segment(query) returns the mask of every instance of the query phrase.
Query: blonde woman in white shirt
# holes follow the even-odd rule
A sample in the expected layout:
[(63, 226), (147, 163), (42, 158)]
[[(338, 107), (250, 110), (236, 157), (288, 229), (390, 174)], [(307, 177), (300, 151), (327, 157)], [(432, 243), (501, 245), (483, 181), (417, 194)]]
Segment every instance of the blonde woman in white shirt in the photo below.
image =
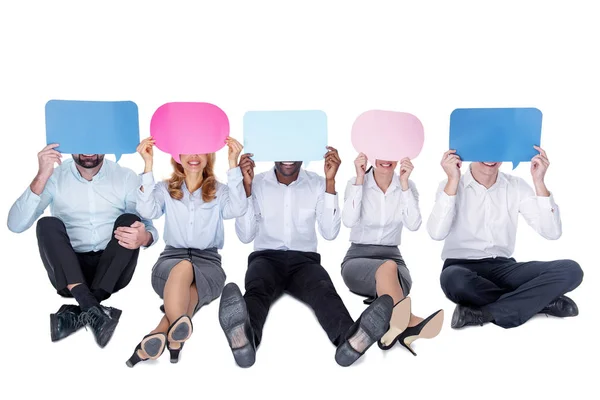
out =
[(162, 309), (165, 313), (156, 328), (141, 340), (127, 364), (130, 368), (141, 361), (158, 359), (166, 347), (169, 351), (172, 364), (178, 362), (180, 352), (184, 344), (190, 337), (193, 330), (192, 317), (202, 307), (220, 296), (227, 276), (221, 266), (221, 257), (218, 251), (224, 247), (224, 220), (241, 216), (247, 211), (247, 201), (238, 160), (243, 146), (230, 136), (227, 140), (229, 168), (227, 185), (218, 182), (214, 173), (215, 153), (205, 154), (181, 154), (179, 163), (172, 158), (173, 174), (168, 180), (155, 183), (153, 173), (153, 152), (154, 140), (149, 138), (142, 141), (137, 150), (145, 161), (145, 168), (141, 178), (141, 186), (137, 191), (137, 211), (147, 219), (156, 219), (165, 214), (165, 227), (164, 238), (166, 246), (152, 269), (152, 287), (164, 302)]
[(454, 150), (447, 151), (440, 162), (448, 178), (440, 184), (435, 205), (427, 224), (429, 235), (435, 240), (445, 240), (442, 256), (444, 263), (440, 279), (442, 288), (447, 297), (457, 304), (450, 326), (455, 329), (470, 325), (482, 325), (490, 321), (504, 328), (512, 328), (522, 324), (538, 313), (562, 317), (577, 316), (578, 310), (575, 301), (563, 295), (575, 289), (582, 281), (583, 273), (579, 264), (571, 260), (517, 262), (512, 256), (515, 246), (518, 217), (522, 215), (527, 223), (542, 236), (551, 240), (559, 239), (562, 232), (560, 213), (553, 196), (545, 185), (544, 178), (550, 163), (545, 151), (539, 147), (533, 146), (540, 153), (532, 158), (530, 171), (536, 192), (521, 178), (499, 172), (501, 162), (473, 162), (461, 177), (462, 161)]
[[(375, 166), (366, 171), (367, 157), (361, 152), (355, 160), (356, 177), (351, 179), (347, 185), (342, 219), (345, 226), (352, 229), (350, 237), (351, 245), (342, 263), (342, 276), (349, 289), (356, 294), (369, 297), (366, 303), (377, 297), (388, 294), (393, 298), (395, 304), (389, 330), (378, 343), (380, 348), (388, 351), (397, 341), (415, 355), (410, 343), (419, 338), (433, 338), (440, 332), (443, 321), (443, 310), (439, 310), (424, 319), (411, 314), (411, 300), (408, 296), (412, 283), (409, 271), (399, 251), (403, 225), (412, 231), (418, 230), (422, 221), (418, 203), (418, 193), (415, 185), (409, 178), (414, 166), (408, 158), (398, 161), (375, 160)], [(398, 164), (400, 164), (399, 174), (394, 173)]]

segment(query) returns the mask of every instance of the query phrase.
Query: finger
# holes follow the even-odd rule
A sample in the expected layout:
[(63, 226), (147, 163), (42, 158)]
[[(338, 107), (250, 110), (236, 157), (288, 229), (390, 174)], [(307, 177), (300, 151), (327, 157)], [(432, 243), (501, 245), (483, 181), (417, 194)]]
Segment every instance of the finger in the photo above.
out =
[(122, 241), (118, 241), (119, 245), (120, 245), (125, 248), (132, 250), (134, 249), (133, 245), (129, 243)]
[(444, 153), (443, 158), (445, 158), (449, 156), (451, 154), (457, 153), (456, 152), (456, 150), (449, 150)]
[(131, 226), (131, 228), (138, 228), (144, 226), (144, 224), (140, 221), (135, 221)]
[(128, 227), (117, 227), (116, 231), (124, 233), (127, 233), (132, 234), (137, 232), (137, 230), (136, 228)]
[(335, 147), (330, 146), (326, 146), (326, 148), (330, 151), (337, 152), (337, 149), (333, 148)]
[(53, 149), (59, 146), (59, 144), (53, 143), (54, 144), (50, 144), (44, 147), (40, 152), (43, 152), (50, 149)]

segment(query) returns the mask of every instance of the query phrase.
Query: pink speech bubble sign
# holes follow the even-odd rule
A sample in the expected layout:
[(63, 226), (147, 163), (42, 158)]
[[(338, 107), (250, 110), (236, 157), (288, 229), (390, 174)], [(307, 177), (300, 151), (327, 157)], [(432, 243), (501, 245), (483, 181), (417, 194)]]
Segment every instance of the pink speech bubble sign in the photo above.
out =
[(219, 150), (225, 146), (225, 139), (229, 136), (230, 128), (228, 117), (223, 110), (213, 104), (198, 102), (172, 102), (160, 106), (151, 117), (150, 132), (155, 141), (156, 147), (170, 155), (180, 164), (180, 154), (209, 154)]
[(418, 156), (422, 149), (424, 142), (424, 130), (421, 122), (417, 117), (409, 113), (378, 110), (370, 110), (361, 114), (354, 122), (351, 133), (351, 141), (356, 150), (365, 154), (370, 162), (374, 164), (376, 159), (388, 161), (399, 161), (406, 157), (412, 160)]

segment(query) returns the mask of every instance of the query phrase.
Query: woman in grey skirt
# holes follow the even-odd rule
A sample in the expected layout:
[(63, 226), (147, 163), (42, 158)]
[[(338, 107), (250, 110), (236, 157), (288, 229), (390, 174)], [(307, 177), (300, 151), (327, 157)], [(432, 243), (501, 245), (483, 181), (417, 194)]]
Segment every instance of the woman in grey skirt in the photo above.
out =
[(357, 294), (373, 298), (387, 294), (393, 298), (395, 304), (390, 323), (390, 328), (378, 343), (380, 348), (388, 351), (397, 341), (415, 355), (410, 345), (416, 338), (433, 338), (440, 332), (443, 321), (443, 310), (439, 310), (424, 319), (411, 314), (411, 299), (408, 297), (412, 283), (409, 271), (402, 258), (399, 249), (402, 227), (406, 226), (410, 231), (416, 231), (420, 226), (422, 221), (418, 203), (418, 193), (416, 187), (409, 177), (414, 167), (408, 157), (400, 161), (400, 174), (394, 172), (398, 162), (375, 160), (375, 166), (366, 171), (367, 157), (361, 152), (354, 162), (357, 176), (349, 181), (346, 190), (342, 220), (345, 226), (352, 229), (350, 239), (352, 243), (342, 263), (342, 277), (349, 289)]
[(152, 285), (157, 294), (164, 300), (163, 310), (165, 314), (156, 328), (139, 343), (126, 365), (133, 367), (137, 362), (158, 358), (167, 347), (170, 352), (171, 362), (177, 362), (184, 343), (191, 336), (193, 329), (191, 318), (202, 307), (220, 296), (226, 277), (221, 265), (221, 258), (217, 250), (223, 248), (224, 238), (223, 220), (242, 216), (247, 208), (247, 200), (243, 185), (243, 178), (237, 161), (243, 146), (233, 138), (228, 138), (226, 143), (229, 148), (229, 166), (227, 186), (217, 182), (213, 172), (215, 154), (202, 154), (180, 155), (180, 162), (171, 159), (174, 171), (170, 179), (155, 184), (152, 172), (154, 139), (148, 138), (140, 143), (137, 150), (145, 160), (145, 170), (141, 177), (141, 186), (137, 193), (137, 212), (148, 219), (156, 219), (165, 214), (164, 238), (166, 246), (152, 270)]

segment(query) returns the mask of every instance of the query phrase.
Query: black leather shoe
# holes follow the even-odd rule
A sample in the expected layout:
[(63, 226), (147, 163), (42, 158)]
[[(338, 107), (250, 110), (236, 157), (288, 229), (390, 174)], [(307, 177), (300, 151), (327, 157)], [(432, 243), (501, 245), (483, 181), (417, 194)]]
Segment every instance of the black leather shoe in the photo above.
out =
[[(229, 283), (224, 288), (221, 297), (219, 307), (219, 322), (226, 336), (236, 362), (238, 366), (245, 368), (252, 366), (255, 362), (256, 349), (253, 331), (250, 322), (245, 301), (238, 286), (234, 283)], [(245, 344), (240, 347), (233, 347), (232, 341), (234, 337), (238, 337), (243, 334)]]
[[(335, 359), (338, 364), (345, 367), (352, 365), (355, 362), (376, 342), (388, 331), (393, 308), (394, 307), (393, 300), (389, 295), (384, 295), (374, 300), (369, 306), (361, 315), (357, 321), (351, 326), (346, 335), (346, 340), (339, 345), (336, 350)], [(358, 334), (362, 336), (364, 340), (360, 344), (362, 351), (357, 351), (350, 343), (353, 337)]]
[(457, 305), (453, 314), (451, 323), (451, 327), (455, 329), (461, 328), (465, 326), (473, 326), (478, 325), (483, 326), (485, 323), (493, 321), (492, 316), (484, 312), (478, 308), (465, 306), (461, 305)]
[(65, 305), (67, 304), (61, 306), (59, 310), (54, 314), (50, 314), (51, 332), (51, 340), (55, 342), (64, 338), (72, 334), (83, 327), (80, 321), (81, 310), (79, 306), (73, 305)]
[(111, 338), (118, 323), (118, 319), (111, 317), (111, 309), (110, 309), (101, 305), (99, 306), (95, 306), (80, 314), (80, 318), (82, 324), (90, 327), (93, 333), (97, 343), (101, 348), (105, 347)]
[(539, 312), (541, 313), (557, 317), (570, 317), (577, 316), (579, 312), (576, 304), (573, 300), (568, 297), (563, 295), (558, 297)]

